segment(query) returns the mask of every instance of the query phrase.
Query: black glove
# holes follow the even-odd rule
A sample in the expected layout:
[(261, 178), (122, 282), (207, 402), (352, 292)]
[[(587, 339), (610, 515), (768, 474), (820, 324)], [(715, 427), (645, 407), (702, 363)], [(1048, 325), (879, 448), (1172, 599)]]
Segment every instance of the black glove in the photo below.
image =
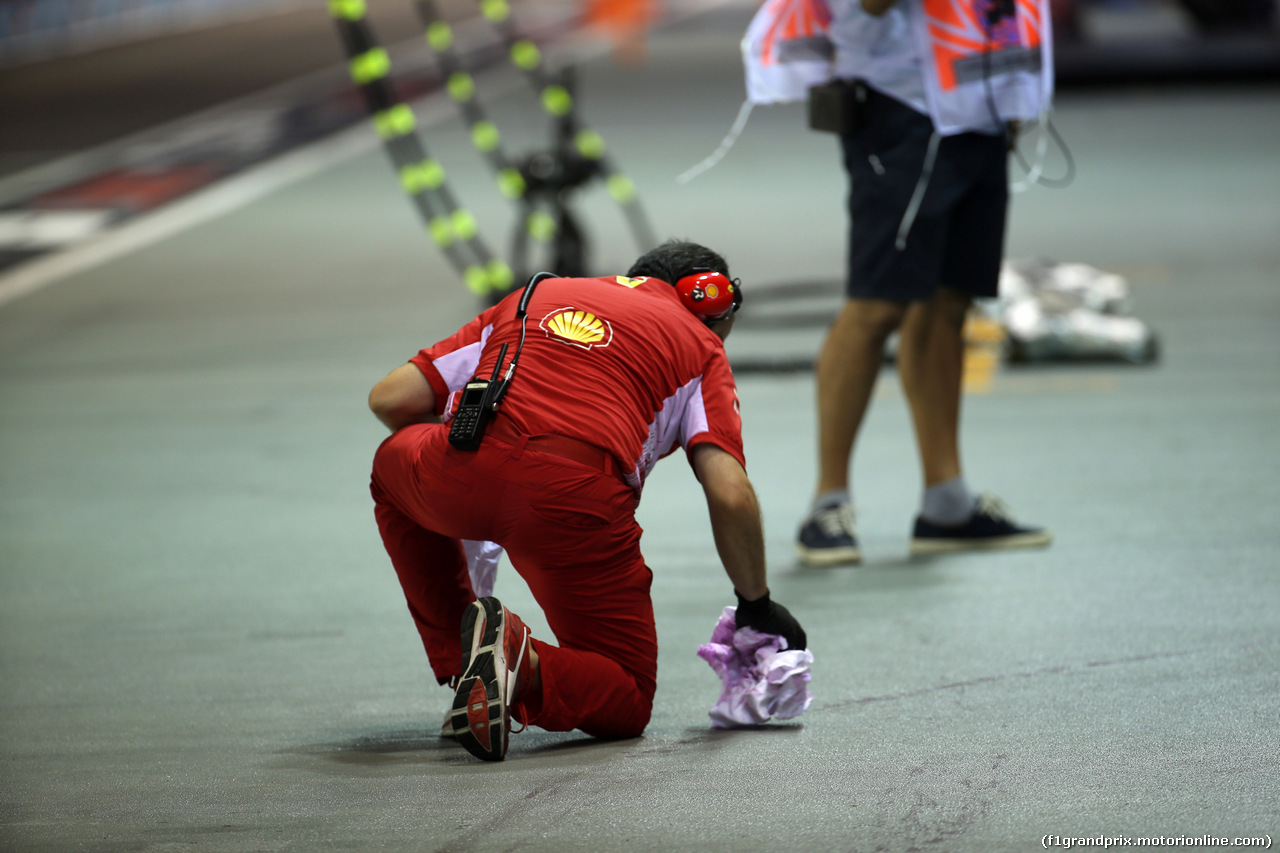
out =
[(737, 628), (749, 627), (759, 632), (780, 635), (787, 640), (788, 648), (792, 650), (800, 650), (807, 649), (807, 638), (804, 630), (799, 623), (784, 606), (771, 601), (769, 593), (754, 601), (747, 601), (735, 590), (738, 602), (735, 617), (735, 624)]

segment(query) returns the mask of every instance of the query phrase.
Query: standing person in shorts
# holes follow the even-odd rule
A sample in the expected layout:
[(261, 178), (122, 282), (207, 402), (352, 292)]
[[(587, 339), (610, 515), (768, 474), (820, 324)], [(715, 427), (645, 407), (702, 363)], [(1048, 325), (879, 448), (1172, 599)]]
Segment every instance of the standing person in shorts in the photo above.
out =
[[(1052, 89), (1051, 66), (1041, 54), (1041, 40), (1048, 41), (1048, 17), (1038, 0), (972, 0), (969, 18), (948, 0), (830, 0), (836, 75), (843, 80), (849, 121), (839, 129), (845, 168), (851, 178), (848, 298), (830, 329), (816, 365), (819, 467), (815, 499), (797, 537), (797, 553), (805, 565), (860, 563), (849, 471), (853, 447), (884, 360), (886, 340), (898, 332), (897, 367), (913, 420), (924, 481), (923, 497), (909, 547), (913, 555), (972, 549), (1044, 546), (1052, 540), (1048, 531), (1015, 523), (998, 499), (973, 494), (963, 473), (959, 443), (964, 323), (974, 298), (996, 297), (1003, 250), (1009, 190), (1007, 168), (1013, 119), (1032, 117), (1045, 108)], [(971, 28), (973, 55), (945, 61), (939, 33), (960, 31)]]

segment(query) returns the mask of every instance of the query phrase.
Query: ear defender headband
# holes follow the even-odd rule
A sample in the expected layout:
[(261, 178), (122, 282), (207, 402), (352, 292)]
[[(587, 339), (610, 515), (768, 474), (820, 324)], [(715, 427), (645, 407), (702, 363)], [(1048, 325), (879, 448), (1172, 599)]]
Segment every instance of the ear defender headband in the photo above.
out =
[(697, 270), (677, 280), (675, 288), (683, 305), (705, 323), (710, 324), (728, 319), (741, 305), (742, 295), (739, 279), (730, 280), (725, 274), (711, 270)]

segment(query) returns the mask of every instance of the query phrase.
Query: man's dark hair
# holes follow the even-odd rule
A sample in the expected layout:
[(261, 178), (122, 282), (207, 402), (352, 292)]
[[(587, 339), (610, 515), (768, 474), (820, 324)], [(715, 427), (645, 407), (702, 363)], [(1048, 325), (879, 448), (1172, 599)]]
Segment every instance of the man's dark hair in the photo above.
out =
[(674, 286), (679, 279), (696, 271), (712, 271), (721, 273), (728, 277), (727, 263), (721, 255), (699, 244), (683, 240), (671, 239), (646, 253), (636, 260), (625, 274), (629, 277), (647, 276), (657, 278)]

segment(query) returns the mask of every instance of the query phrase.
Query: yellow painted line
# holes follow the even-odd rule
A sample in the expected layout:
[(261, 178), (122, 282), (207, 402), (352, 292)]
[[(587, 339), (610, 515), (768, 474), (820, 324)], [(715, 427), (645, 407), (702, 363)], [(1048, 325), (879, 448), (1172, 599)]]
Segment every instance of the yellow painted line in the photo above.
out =
[(967, 320), (963, 331), (965, 342), (963, 361), (962, 388), (965, 393), (990, 393), (995, 375), (1001, 363), (1005, 334), (1003, 327), (989, 318), (972, 315)]
[(992, 390), (995, 375), (1000, 363), (999, 354), (975, 349), (970, 349), (965, 352), (963, 364), (962, 381), (962, 387), (965, 394), (983, 394), (988, 393)]
[(1132, 287), (1135, 282), (1140, 282), (1144, 285), (1165, 285), (1170, 284), (1173, 278), (1172, 271), (1168, 264), (1157, 261), (1108, 267), (1107, 271), (1124, 277)]

